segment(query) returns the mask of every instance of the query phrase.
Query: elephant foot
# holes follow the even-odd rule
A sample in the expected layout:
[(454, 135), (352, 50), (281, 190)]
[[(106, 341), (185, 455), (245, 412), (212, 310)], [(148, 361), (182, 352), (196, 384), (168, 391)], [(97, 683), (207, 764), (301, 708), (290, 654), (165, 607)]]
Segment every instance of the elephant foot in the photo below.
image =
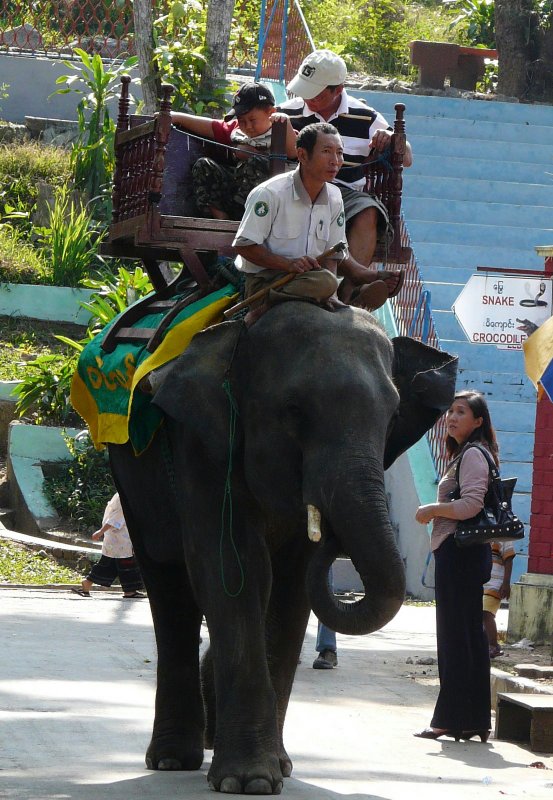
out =
[(192, 742), (190, 737), (185, 735), (170, 735), (166, 734), (162, 736), (153, 736), (145, 756), (146, 767), (151, 770), (167, 771), (172, 770), (191, 771), (201, 769), (204, 755), (203, 747), (197, 743), (197, 737)]
[(244, 791), (242, 792), (240, 781), (234, 777), (223, 779), (218, 790), (213, 783), (209, 780), (209, 788), (214, 791), (219, 791), (223, 793), (239, 794), (243, 793), (246, 794), (263, 795), (280, 794), (282, 790), (283, 785), (282, 781), (278, 783), (274, 790), (268, 780), (260, 779), (256, 779), (250, 782), (244, 787)]
[(274, 795), (281, 793), (283, 785), (283, 775), (276, 759), (272, 757), (269, 763), (263, 766), (257, 765), (252, 765), (241, 767), (235, 763), (224, 768), (215, 757), (207, 778), (210, 789), (224, 793), (241, 794)]

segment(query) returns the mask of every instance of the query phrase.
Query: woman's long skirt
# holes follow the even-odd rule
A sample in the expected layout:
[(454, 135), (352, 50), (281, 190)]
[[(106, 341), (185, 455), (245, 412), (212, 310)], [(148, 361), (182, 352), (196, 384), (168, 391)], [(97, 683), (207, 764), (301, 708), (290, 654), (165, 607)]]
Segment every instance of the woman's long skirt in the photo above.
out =
[(491, 722), (490, 665), (488, 644), (482, 621), (483, 584), (489, 580), (491, 569), (491, 552), (489, 544), (458, 548), (451, 534), (435, 552), (435, 583), (438, 661), (440, 684), (440, 691), (431, 723), (432, 727), (455, 731), (490, 730)]

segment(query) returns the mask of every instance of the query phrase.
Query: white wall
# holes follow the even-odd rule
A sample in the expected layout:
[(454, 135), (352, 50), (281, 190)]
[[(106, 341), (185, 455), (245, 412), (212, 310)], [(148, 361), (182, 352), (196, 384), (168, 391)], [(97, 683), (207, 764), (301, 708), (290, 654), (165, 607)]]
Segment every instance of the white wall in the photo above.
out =
[[(40, 57), (13, 55), (2, 53), (0, 57), (0, 83), (8, 83), (8, 97), (0, 101), (0, 118), (9, 122), (23, 124), (26, 116), (73, 120), (77, 120), (76, 107), (81, 97), (73, 93), (48, 97), (60, 86), (56, 85), (56, 79), (60, 76), (74, 73), (61, 60)], [(117, 113), (117, 101), (113, 100), (109, 105), (114, 119)], [(140, 87), (133, 84), (132, 93), (137, 99), (141, 97)]]
[[(390, 520), (396, 533), (397, 543), (406, 569), (406, 588), (409, 593), (422, 600), (434, 600), (434, 589), (423, 585), (422, 580), (429, 550), (429, 534), (426, 525), (421, 525), (415, 521), (415, 513), (418, 506), (428, 499), (419, 497), (419, 492), (415, 484), (413, 470), (417, 468), (415, 459), (410, 459), (409, 454), (404, 454), (385, 472), (385, 486), (389, 498)], [(425, 575), (425, 583), (433, 588), (433, 558)], [(427, 446), (425, 440), (414, 447)]]

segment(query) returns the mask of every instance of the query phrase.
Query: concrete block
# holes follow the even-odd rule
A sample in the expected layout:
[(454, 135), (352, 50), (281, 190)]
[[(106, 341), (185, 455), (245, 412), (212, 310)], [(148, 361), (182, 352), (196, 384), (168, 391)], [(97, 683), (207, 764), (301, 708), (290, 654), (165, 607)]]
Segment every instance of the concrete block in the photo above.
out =
[[(509, 617), (507, 635), (509, 641), (520, 641), (523, 637), (539, 643), (550, 641), (553, 634), (553, 575), (541, 574), (529, 572), (522, 575), (512, 586), (509, 607)], [(532, 566), (537, 559), (532, 556)]]
[(521, 693), (499, 693), (497, 706), (495, 735), (496, 739), (529, 743), (531, 751), (549, 753), (553, 752), (553, 696), (541, 695), (532, 695)]
[(547, 666), (531, 664), (519, 664), (514, 667), (519, 676), (527, 678), (535, 678), (548, 679), (553, 678), (553, 666)]

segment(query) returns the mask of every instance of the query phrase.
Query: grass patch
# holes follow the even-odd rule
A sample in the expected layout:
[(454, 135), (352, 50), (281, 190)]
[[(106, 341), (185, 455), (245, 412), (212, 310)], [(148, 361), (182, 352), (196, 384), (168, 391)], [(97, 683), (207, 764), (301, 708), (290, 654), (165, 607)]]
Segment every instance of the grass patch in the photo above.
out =
[(53, 331), (51, 322), (43, 322), (22, 317), (0, 316), (0, 380), (21, 380), (28, 362), (41, 355), (56, 355), (56, 363), (60, 365), (64, 363), (68, 357), (74, 355), (74, 350), (56, 339), (54, 334), (62, 334), (75, 339), (80, 339), (83, 335), (83, 328), (72, 324), (56, 323)]
[(14, 143), (4, 146), (0, 146), (0, 185), (2, 189), (2, 200), (13, 206), (25, 205), (29, 211), (35, 203), (38, 195), (37, 184), (42, 181), (54, 186), (63, 186), (71, 183), (72, 173), (69, 151), (34, 141), (29, 141), (21, 143)]
[(0, 226), (0, 282), (39, 284), (49, 282), (46, 275), (46, 265), (40, 253), (32, 244), (27, 241), (14, 229), (9, 226)]
[(2, 539), (0, 549), (0, 581), (7, 583), (34, 584), (65, 583), (71, 583), (80, 582), (82, 575), (69, 568), (58, 564), (53, 556), (31, 550), (22, 544), (8, 540)]
[(424, 601), (416, 598), (412, 596), (406, 596), (404, 600), (404, 605), (419, 607), (435, 606), (435, 600), (428, 601)]

